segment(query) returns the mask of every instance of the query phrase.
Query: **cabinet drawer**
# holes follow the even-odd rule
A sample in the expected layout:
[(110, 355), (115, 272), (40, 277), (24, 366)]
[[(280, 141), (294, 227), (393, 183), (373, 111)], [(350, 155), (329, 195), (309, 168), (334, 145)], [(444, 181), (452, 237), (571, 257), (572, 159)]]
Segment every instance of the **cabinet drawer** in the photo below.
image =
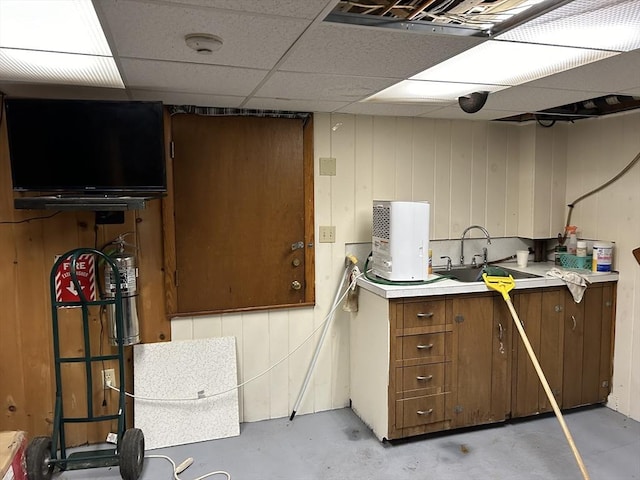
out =
[(405, 367), (396, 368), (396, 377), (399, 381), (396, 386), (397, 393), (401, 394), (402, 398), (430, 395), (442, 393), (449, 390), (447, 381), (447, 377), (451, 377), (450, 362), (444, 363), (436, 363)]
[(403, 320), (399, 327), (405, 329), (446, 325), (445, 310), (445, 300), (439, 300), (433, 301), (409, 302), (405, 303), (403, 307)]
[(438, 394), (396, 401), (396, 416), (397, 428), (407, 428), (441, 421), (445, 419), (445, 394)]
[(440, 333), (412, 335), (397, 338), (400, 345), (401, 358), (403, 361), (417, 359), (422, 361), (431, 363), (444, 361), (448, 349), (447, 346), (450, 340), (450, 333), (446, 332), (440, 332)]

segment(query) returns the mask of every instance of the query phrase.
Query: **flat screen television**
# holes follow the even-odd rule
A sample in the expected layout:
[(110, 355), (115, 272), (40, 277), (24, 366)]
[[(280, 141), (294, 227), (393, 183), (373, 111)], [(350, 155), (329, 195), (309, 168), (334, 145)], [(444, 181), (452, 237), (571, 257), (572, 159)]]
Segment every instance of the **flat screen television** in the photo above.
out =
[(165, 192), (167, 188), (163, 120), (163, 110), (161, 102), (67, 100), (20, 98), (6, 98), (5, 107), (13, 187), (14, 191), (58, 193), (74, 195), (104, 194), (111, 195), (144, 195)]

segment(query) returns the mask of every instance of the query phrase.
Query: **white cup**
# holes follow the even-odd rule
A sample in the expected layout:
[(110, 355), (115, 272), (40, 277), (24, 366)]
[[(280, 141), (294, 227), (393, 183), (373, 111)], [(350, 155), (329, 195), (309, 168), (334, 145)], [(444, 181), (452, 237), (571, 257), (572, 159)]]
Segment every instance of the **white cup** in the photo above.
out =
[(527, 267), (528, 262), (529, 252), (528, 250), (517, 250), (516, 252), (517, 262), (517, 266), (521, 268), (523, 268)]

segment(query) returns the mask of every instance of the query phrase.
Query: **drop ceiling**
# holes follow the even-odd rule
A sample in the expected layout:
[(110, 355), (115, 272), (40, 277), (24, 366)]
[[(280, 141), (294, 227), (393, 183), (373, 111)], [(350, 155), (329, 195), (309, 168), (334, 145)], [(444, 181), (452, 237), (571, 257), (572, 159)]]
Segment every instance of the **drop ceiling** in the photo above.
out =
[[(254, 109), (263, 109), (484, 120), (513, 117), (522, 121), (522, 115), (612, 95), (622, 98), (640, 96), (640, 50), (631, 51), (491, 94), (482, 110), (473, 114), (464, 113), (456, 102), (433, 104), (388, 104), (362, 103), (364, 99), (398, 82), (486, 41), (486, 37), (423, 31), (324, 21), (333, 11), (346, 10), (348, 3), (331, 0), (100, 0), (94, 3), (124, 81), (125, 89), (112, 89), (24, 83), (10, 78), (0, 78), (0, 90), (9, 95), (31, 97), (160, 100), (164, 103)], [(193, 33), (206, 33), (222, 38), (222, 48), (208, 55), (200, 54), (186, 46), (185, 36)], [(419, 6), (434, 2), (406, 1), (413, 7), (402, 10), (415, 13)], [(457, 0), (456, 4), (500, 3), (487, 1)], [(452, 21), (440, 19), (439, 24), (448, 25)], [(365, 1), (353, 3), (397, 3)], [(429, 11), (426, 6), (419, 15)]]

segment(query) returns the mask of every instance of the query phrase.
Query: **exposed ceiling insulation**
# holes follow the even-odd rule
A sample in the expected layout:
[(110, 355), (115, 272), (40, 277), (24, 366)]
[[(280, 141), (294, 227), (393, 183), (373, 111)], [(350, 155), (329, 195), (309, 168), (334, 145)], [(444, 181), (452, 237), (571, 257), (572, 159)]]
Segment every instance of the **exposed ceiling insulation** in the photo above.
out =
[(497, 120), (503, 121), (522, 122), (534, 120), (543, 126), (551, 126), (558, 121), (571, 121), (601, 116), (640, 108), (640, 96), (612, 95), (607, 95), (599, 97), (543, 110), (535, 112), (529, 112), (502, 118)]
[(459, 25), (480, 30), (487, 30), (500, 23), (506, 21), (541, 2), (540, 0), (421, 0), (363, 0), (359, 1), (345, 0), (340, 0), (332, 13), (337, 14), (350, 14), (370, 16), (396, 20), (429, 22), (435, 24)]

